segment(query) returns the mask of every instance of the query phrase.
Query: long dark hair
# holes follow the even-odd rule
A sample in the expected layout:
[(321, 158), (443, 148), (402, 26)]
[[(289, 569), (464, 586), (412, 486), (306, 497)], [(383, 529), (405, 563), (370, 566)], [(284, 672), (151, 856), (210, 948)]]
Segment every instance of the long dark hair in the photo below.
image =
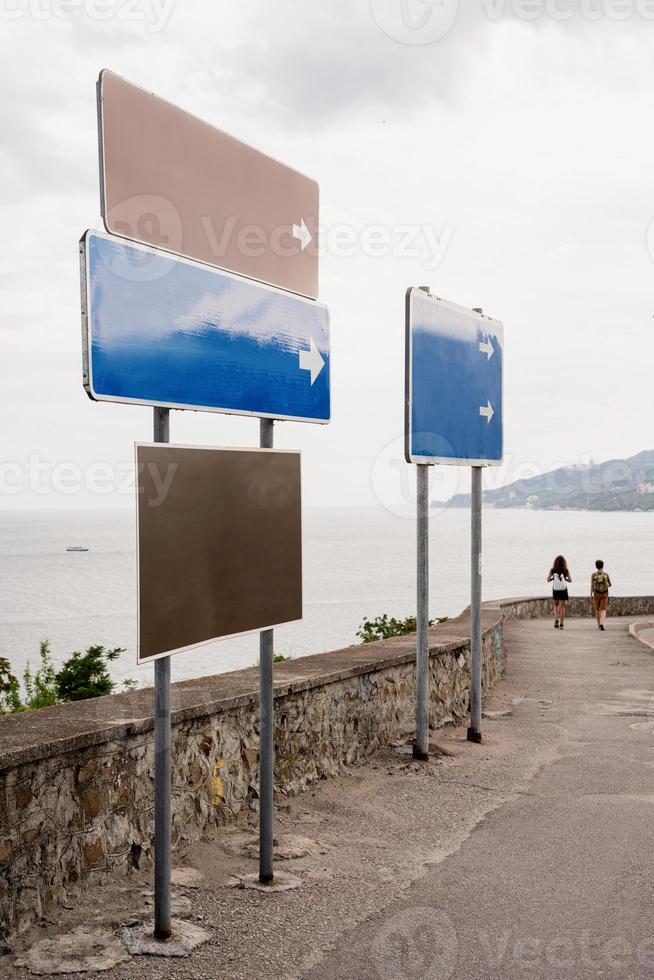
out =
[(569, 573), (568, 566), (565, 558), (561, 554), (555, 558), (552, 568), (552, 572), (558, 575), (567, 576)]

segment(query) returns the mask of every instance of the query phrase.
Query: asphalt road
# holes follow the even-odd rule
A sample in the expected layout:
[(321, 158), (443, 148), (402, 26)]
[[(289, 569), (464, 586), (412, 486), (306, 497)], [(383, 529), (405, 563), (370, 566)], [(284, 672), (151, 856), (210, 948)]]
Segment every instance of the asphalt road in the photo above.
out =
[(515, 706), (516, 713), (530, 702), (530, 694), (537, 688), (556, 753), (513, 799), (492, 812), (453, 854), (404, 891), (394, 903), (344, 935), (333, 952), (311, 974), (312, 978), (427, 978), (437, 980), (508, 980), (528, 978), (631, 978), (654, 977), (654, 658), (626, 634), (626, 623), (610, 622), (604, 635), (587, 621), (573, 620), (562, 634), (544, 620), (518, 624), (509, 630), (510, 672), (514, 683), (524, 681), (526, 699)]

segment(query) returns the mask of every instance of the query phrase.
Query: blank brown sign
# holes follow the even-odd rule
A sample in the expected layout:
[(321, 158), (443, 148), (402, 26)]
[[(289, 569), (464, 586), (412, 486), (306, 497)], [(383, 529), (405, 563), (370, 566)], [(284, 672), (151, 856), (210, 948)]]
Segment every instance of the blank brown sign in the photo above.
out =
[(203, 449), (175, 445), (136, 445), (138, 496), (139, 663), (218, 639), (296, 621), (302, 617), (301, 484), (300, 453), (267, 450)]
[(316, 299), (318, 294), (318, 248), (319, 192), (318, 183), (105, 69), (99, 77), (98, 94), (102, 215), (108, 232), (143, 242)]

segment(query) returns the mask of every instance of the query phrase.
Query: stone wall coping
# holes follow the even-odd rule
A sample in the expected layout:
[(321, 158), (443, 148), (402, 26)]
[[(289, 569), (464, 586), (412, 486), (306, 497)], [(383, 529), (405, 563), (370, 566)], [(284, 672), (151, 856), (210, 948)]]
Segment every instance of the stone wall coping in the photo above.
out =
[[(153, 728), (153, 688), (145, 689), (0, 717), (0, 773), (24, 764), (52, 758), (76, 750), (150, 732)], [(289, 662), (275, 665), (274, 689), (276, 698), (407, 663), (415, 660), (415, 636), (405, 636), (303, 657)], [(259, 672), (257, 666), (231, 672), (177, 682), (172, 685), (172, 724), (177, 725), (258, 701)], [(429, 635), (431, 657), (443, 656), (468, 649), (470, 640), (470, 617), (468, 608), (459, 616), (431, 629)], [(548, 600), (532, 597), (485, 601), (482, 612), (482, 632), (486, 635), (500, 625), (510, 608), (529, 606), (536, 615)]]

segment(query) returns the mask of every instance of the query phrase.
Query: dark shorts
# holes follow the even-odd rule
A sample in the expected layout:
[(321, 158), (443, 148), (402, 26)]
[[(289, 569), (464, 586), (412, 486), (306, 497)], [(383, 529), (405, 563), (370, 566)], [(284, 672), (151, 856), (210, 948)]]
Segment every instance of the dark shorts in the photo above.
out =
[(569, 597), (569, 594), (567, 589), (563, 590), (553, 590), (553, 597), (554, 601), (568, 601)]

